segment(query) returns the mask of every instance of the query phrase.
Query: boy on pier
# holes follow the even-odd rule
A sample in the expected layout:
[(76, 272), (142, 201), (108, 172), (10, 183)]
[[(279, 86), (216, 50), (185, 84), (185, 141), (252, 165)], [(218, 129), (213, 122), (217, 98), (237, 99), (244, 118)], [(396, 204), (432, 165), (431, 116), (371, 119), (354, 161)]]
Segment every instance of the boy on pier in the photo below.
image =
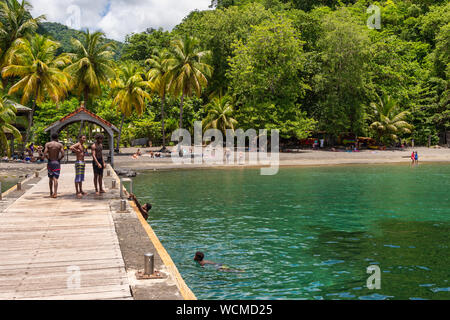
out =
[(86, 141), (86, 136), (82, 134), (79, 138), (79, 142), (70, 147), (70, 150), (76, 154), (75, 170), (76, 172), (75, 180), (76, 194), (77, 198), (81, 199), (83, 195), (87, 195), (88, 194), (82, 190), (82, 184), (84, 180), (85, 172), (85, 162), (84, 158), (85, 154), (85, 149), (84, 144)]

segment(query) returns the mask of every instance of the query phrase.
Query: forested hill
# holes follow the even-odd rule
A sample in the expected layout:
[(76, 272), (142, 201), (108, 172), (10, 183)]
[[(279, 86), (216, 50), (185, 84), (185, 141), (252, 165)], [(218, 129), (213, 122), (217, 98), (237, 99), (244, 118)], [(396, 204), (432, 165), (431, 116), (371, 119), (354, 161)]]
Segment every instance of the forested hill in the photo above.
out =
[[(39, 24), (38, 33), (47, 35), (61, 43), (61, 46), (58, 53), (67, 52), (71, 52), (72, 50), (71, 38), (83, 39), (83, 35), (80, 31), (70, 28), (62, 24), (53, 22), (44, 22)], [(115, 58), (118, 59), (120, 58), (123, 46), (123, 43), (109, 39), (105, 40), (109, 42), (113, 42), (116, 46), (115, 53)]]

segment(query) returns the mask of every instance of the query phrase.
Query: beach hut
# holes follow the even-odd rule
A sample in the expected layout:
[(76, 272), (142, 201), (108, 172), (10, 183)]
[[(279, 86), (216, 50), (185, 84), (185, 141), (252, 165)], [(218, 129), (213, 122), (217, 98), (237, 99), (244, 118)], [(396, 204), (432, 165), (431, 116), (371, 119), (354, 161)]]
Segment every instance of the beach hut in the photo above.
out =
[(57, 121), (45, 129), (45, 132), (51, 132), (49, 134), (58, 133), (67, 126), (76, 122), (87, 123), (92, 123), (99, 126), (103, 129), (107, 136), (105, 137), (108, 143), (109, 153), (109, 161), (112, 167), (114, 167), (114, 133), (118, 133), (119, 131), (114, 125), (88, 110), (87, 110), (82, 103), (81, 107)]
[[(15, 102), (11, 100), (6, 100), (7, 103), (14, 106), (16, 110), (16, 122), (14, 125), (21, 133), (23, 138), (25, 136), (27, 128), (29, 115), (31, 113), (32, 109)], [(10, 141), (10, 149), (11, 155), (13, 155), (15, 151), (14, 144), (15, 139), (13, 135), (7, 133), (7, 136)]]

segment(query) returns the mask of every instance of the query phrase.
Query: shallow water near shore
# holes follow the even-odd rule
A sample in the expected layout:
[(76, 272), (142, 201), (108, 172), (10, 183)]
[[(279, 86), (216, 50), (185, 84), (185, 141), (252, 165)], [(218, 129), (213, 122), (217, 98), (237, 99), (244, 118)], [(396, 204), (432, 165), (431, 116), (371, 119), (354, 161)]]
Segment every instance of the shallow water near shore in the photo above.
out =
[[(450, 299), (449, 245), (450, 241), (450, 164), (425, 164), (414, 168), (396, 165), (284, 168), (275, 176), (261, 176), (258, 169), (156, 171), (143, 173), (134, 178), (134, 190), (140, 201), (154, 204), (149, 220), (156, 233), (176, 264), (185, 281), (199, 299)], [(194, 264), (193, 257), (196, 250), (204, 251), (207, 259), (245, 270), (244, 274), (221, 272), (212, 267), (202, 268)], [(381, 290), (369, 290), (366, 286), (369, 265), (378, 265), (381, 270)]]
[(12, 187), (17, 183), (18, 179), (16, 179), (2, 178), (4, 177), (0, 178), (1, 186), (1, 190), (0, 190), (2, 193), (6, 191)]

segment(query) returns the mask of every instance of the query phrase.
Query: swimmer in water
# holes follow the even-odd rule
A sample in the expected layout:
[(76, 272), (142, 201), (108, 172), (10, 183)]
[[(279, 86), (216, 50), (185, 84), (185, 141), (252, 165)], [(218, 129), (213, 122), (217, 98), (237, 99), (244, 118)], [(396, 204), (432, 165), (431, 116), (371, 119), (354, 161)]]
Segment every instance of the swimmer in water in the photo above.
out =
[(204, 260), (204, 253), (199, 251), (195, 252), (194, 261), (198, 262), (200, 265), (200, 266), (204, 267), (206, 265), (210, 265), (214, 266), (217, 270), (227, 272), (244, 272), (244, 270), (241, 270), (233, 269), (228, 266), (221, 263), (217, 263), (212, 261), (206, 260)]

